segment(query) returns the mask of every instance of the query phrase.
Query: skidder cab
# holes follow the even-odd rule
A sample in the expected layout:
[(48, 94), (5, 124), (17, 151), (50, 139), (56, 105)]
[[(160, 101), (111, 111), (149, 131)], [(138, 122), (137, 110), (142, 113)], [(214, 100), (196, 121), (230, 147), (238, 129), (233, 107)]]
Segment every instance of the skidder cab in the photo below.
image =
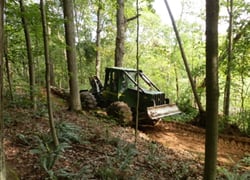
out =
[(154, 122), (158, 121), (160, 118), (180, 113), (180, 111), (175, 104), (169, 104), (169, 99), (165, 98), (165, 94), (159, 90), (156, 86), (141, 70), (137, 72), (138, 70), (119, 67), (114, 67), (110, 68), (106, 68), (105, 73), (105, 80), (103, 86), (101, 82), (96, 76), (90, 78), (90, 82), (92, 89), (89, 91), (81, 91), (81, 96), (82, 106), (86, 108), (91, 108), (95, 103), (102, 107), (107, 107), (107, 114), (115, 117), (121, 123), (129, 124), (133, 120), (133, 115), (135, 116), (137, 104), (137, 93), (139, 90), (139, 119), (141, 122), (147, 120)]

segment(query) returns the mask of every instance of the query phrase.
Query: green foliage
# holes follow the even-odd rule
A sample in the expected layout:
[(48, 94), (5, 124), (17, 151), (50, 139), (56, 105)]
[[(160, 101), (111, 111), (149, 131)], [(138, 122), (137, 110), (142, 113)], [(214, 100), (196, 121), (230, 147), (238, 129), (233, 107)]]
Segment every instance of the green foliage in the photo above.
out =
[(66, 170), (68, 169), (58, 169), (60, 170), (56, 171), (57, 177), (58, 180), (63, 179), (68, 180), (75, 179), (73, 180), (78, 179), (88, 179), (88, 177), (86, 177), (86, 176), (89, 166), (84, 166), (76, 173), (71, 173)]
[(16, 135), (17, 142), (18, 140), (21, 144), (25, 145), (29, 146), (27, 145), (32, 145), (32, 139), (27, 136), (23, 134), (20, 133)]
[(45, 135), (35, 136), (38, 138), (36, 139), (38, 144), (36, 148), (31, 149), (31, 153), (33, 154), (37, 154), (39, 157), (39, 161), (42, 168), (46, 171), (50, 178), (51, 179), (56, 179), (56, 177), (55, 173), (52, 169), (56, 162), (61, 156), (61, 153), (64, 152), (65, 149), (70, 147), (68, 143), (61, 143), (56, 147), (53, 145), (51, 136), (50, 136), (46, 134)]
[(249, 154), (240, 161), (247, 166), (250, 166), (250, 154)]
[[(28, 85), (26, 85), (20, 86), (19, 85), (11, 87), (15, 89), (13, 93), (13, 99), (12, 101), (9, 95), (9, 91), (5, 92), (6, 95), (5, 96), (7, 100), (6, 102), (6, 106), (9, 108), (17, 108), (30, 109), (32, 106), (32, 100), (31, 102), (28, 92), (29, 94), (29, 90), (30, 90)], [(35, 92), (34, 93), (37, 98), (38, 96), (37, 100), (36, 105), (37, 103), (37, 110), (35, 111), (29, 112), (35, 117), (47, 117), (48, 115), (47, 109), (47, 105), (46, 101), (45, 96), (42, 95), (38, 88), (35, 88)], [(24, 81), (23, 84), (26, 84)]]
[(177, 105), (182, 113), (174, 116), (163, 118), (168, 121), (169, 120), (173, 120), (177, 121), (184, 122), (192, 121), (198, 114), (198, 109), (194, 108), (193, 105), (192, 99), (190, 97), (189, 93), (183, 93), (179, 98), (178, 102), (177, 100)]
[(148, 144), (149, 153), (148, 154), (145, 158), (146, 161), (150, 168), (152, 168), (158, 173), (162, 171), (164, 171), (168, 168), (168, 164), (167, 163), (162, 161), (160, 156), (160, 152), (158, 151), (160, 151), (159, 147), (157, 143), (152, 142)]
[[(192, 119), (196, 116), (197, 111), (194, 107), (193, 98), (190, 87), (175, 36), (171, 25), (162, 23), (159, 16), (157, 15), (152, 7), (152, 0), (145, 0), (140, 3), (140, 19), (139, 55), (140, 59), (139, 66), (166, 95), (173, 102), (177, 101), (180, 108), (184, 113), (178, 116), (174, 117), (176, 120), (185, 121)], [(105, 67), (114, 65), (114, 56), (116, 29), (116, 23), (115, 18), (117, 2), (111, 0), (93, 1), (89, 1), (75, 0), (75, 14), (77, 53), (79, 75), (80, 89), (90, 89), (88, 77), (95, 74), (95, 53), (99, 49), (101, 58), (101, 79), (104, 79), (104, 71)], [(247, 111), (250, 107), (249, 84), (250, 55), (249, 48), (250, 41), (249, 36), (249, 2), (245, 1), (237, 0), (234, 3), (234, 51), (232, 71), (232, 79), (231, 104), (232, 110), (241, 106)], [(17, 1), (10, 0), (6, 2), (6, 9), (5, 13), (6, 17), (5, 29), (8, 58), (10, 62), (11, 77), (14, 85), (23, 87), (22, 93), (17, 92), (18, 96), (15, 95), (14, 100), (9, 105), (13, 107), (23, 107), (27, 108), (31, 107), (31, 102), (29, 99), (27, 55), (20, 11)], [(204, 12), (192, 9), (192, 1), (187, 1), (182, 3), (182, 12), (181, 17), (177, 17), (177, 25), (193, 77), (196, 81), (198, 86), (204, 79), (205, 74), (204, 27), (198, 22), (204, 18)], [(53, 62), (56, 84), (64, 88), (68, 88), (68, 77), (65, 53), (64, 26), (63, 16), (60, 1), (48, 1), (46, 11), (49, 28), (49, 40), (50, 58)], [(38, 3), (34, 3), (34, 1), (25, 2), (26, 11), (25, 15), (28, 23), (31, 37), (32, 47), (32, 52), (35, 61), (36, 81), (39, 85), (44, 86), (45, 80), (44, 76), (45, 70), (43, 53), (42, 30)], [(136, 68), (136, 20), (127, 22), (124, 63), (124, 66)], [(220, 47), (220, 71), (219, 75), (221, 89), (223, 89), (227, 55), (223, 55), (227, 49), (227, 38), (225, 34), (221, 34)], [(249, 133), (249, 116), (247, 112), (231, 117), (243, 131)], [(95, 43), (96, 19), (97, 8), (100, 4), (101, 2), (101, 45), (97, 50)], [(125, 17), (130, 18), (136, 15), (136, 9), (134, 1), (130, 0), (125, 2)], [(38, 111), (33, 115), (41, 117), (48, 113), (44, 102), (39, 103)], [(203, 103), (205, 98), (205, 89), (203, 87), (197, 89)], [(221, 1), (221, 8), (223, 11), (226, 7), (227, 1)], [(228, 19), (227, 14), (220, 19), (228, 24)], [(189, 21), (190, 16), (196, 17), (196, 22)], [(223, 103), (223, 95), (221, 98), (220, 107)]]
[(12, 118), (7, 114), (4, 113), (3, 115), (4, 125), (8, 127), (10, 127), (17, 122), (16, 121), (16, 120)]
[[(161, 149), (157, 143), (152, 142), (148, 144), (149, 153), (148, 154), (145, 158), (145, 163), (147, 163), (148, 164), (150, 168), (154, 169), (155, 172), (159, 173), (164, 172), (169, 175), (175, 179), (185, 179), (189, 176), (191, 176), (191, 171), (188, 163), (182, 163), (180, 164), (175, 158), (171, 159), (171, 167), (168, 166), (170, 165), (166, 162), (162, 161), (161, 153)], [(173, 170), (169, 172), (169, 169)]]
[(229, 123), (233, 123), (237, 125), (241, 131), (247, 134), (248, 135), (250, 135), (250, 111), (246, 111), (248, 110), (237, 113), (233, 115), (231, 115)]
[(218, 170), (220, 174), (222, 174), (223, 177), (228, 180), (245, 180), (250, 178), (250, 174), (249, 172), (243, 173), (237, 172), (239, 171), (238, 168), (239, 168), (238, 165), (235, 165), (234, 169), (233, 170), (229, 170), (225, 168), (221, 167), (221, 169), (219, 166)]
[(94, 61), (95, 59), (96, 52), (95, 43), (91, 41), (87, 41), (79, 43), (78, 42), (77, 48), (81, 51), (83, 52), (81, 54), (85, 57), (86, 61), (88, 64)]
[(238, 113), (232, 114), (229, 117), (219, 116), (219, 131), (224, 132), (230, 131), (229, 132), (229, 133), (242, 134), (249, 136), (250, 134), (250, 112), (248, 111), (243, 111)]
[(10, 108), (11, 107), (19, 107), (26, 108), (26, 109), (30, 108), (32, 104), (31, 100), (26, 96), (28, 95), (19, 95), (15, 97), (13, 101), (8, 104)]
[(146, 161), (153, 164), (152, 165), (152, 166), (157, 165), (160, 160), (158, 156), (158, 148), (156, 143), (149, 143), (148, 147), (149, 151), (149, 153), (147, 157), (146, 156)]
[(129, 176), (129, 171), (131, 167), (130, 166), (133, 161), (134, 157), (139, 153), (133, 144), (126, 144), (119, 142), (114, 157), (106, 156), (106, 159), (104, 165), (98, 168), (96, 172), (96, 176), (97, 178), (106, 179), (125, 179), (123, 178)]
[[(66, 150), (64, 149), (71, 148), (70, 143), (77, 143), (81, 142), (81, 128), (78, 126), (71, 123), (63, 122), (56, 124), (56, 126), (58, 138), (60, 142), (58, 146), (54, 147), (53, 140), (50, 134), (39, 134), (36, 136), (37, 147), (33, 148), (30, 153), (37, 154), (39, 157), (39, 161), (42, 168), (46, 171), (50, 178), (51, 179), (57, 179), (57, 177), (67, 177), (69, 176), (74, 177), (83, 173), (83, 170), (79, 172), (77, 173), (79, 174), (73, 174), (67, 173), (67, 170), (53, 171), (53, 167), (58, 159), (62, 157), (62, 153)], [(20, 135), (17, 137), (26, 143), (26, 139), (24, 136)]]
[(81, 136), (81, 131), (82, 131), (80, 127), (72, 123), (62, 122), (58, 123), (57, 122), (56, 126), (58, 138), (60, 142), (71, 143), (80, 143), (82, 141)]

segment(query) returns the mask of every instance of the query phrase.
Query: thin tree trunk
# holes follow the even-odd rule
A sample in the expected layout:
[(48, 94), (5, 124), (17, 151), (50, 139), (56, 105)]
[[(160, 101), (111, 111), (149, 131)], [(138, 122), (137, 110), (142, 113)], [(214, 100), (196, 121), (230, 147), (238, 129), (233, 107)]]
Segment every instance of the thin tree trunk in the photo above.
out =
[(100, 77), (100, 69), (101, 65), (100, 54), (100, 40), (101, 28), (101, 24), (100, 26), (101, 22), (100, 23), (101, 19), (101, 13), (100, 15), (102, 7), (101, 4), (102, 3), (101, 0), (99, 0), (98, 3), (97, 16), (97, 20), (96, 35), (96, 75), (99, 79)]
[(13, 95), (12, 84), (12, 80), (10, 70), (10, 66), (8, 52), (8, 39), (6, 33), (5, 35), (5, 40), (4, 53), (5, 59), (6, 65), (5, 63), (6, 67), (6, 72), (7, 78), (9, 89), (9, 94), (12, 102), (13, 100)]
[[(244, 90), (245, 82), (243, 74), (241, 72), (240, 78), (241, 76), (241, 83), (240, 94), (241, 104), (240, 108), (240, 112), (243, 113), (245, 108), (243, 107), (245, 107), (244, 103), (245, 105), (245, 101)], [(245, 124), (244, 122), (243, 124)], [(244, 126), (243, 128), (245, 128)]]
[[(49, 53), (50, 67), (50, 85), (52, 86), (56, 86), (55, 78), (54, 67), (54, 62), (52, 57), (51, 56), (50, 50), (49, 49)], [(47, 30), (48, 36), (48, 42), (50, 42), (49, 38), (51, 35), (51, 29), (48, 25), (47, 28), (48, 32)], [(50, 46), (50, 44), (47, 45)]]
[[(178, 63), (174, 62), (174, 68), (175, 80), (176, 94), (176, 98), (178, 101), (179, 97), (179, 80), (178, 71), (177, 64)], [(171, 54), (171, 59), (175, 59), (174, 58), (173, 54), (174, 54), (176, 50), (178, 45), (177, 44), (176, 42), (173, 49), (173, 53)]]
[(55, 78), (54, 67), (54, 62), (52, 57), (50, 56), (49, 55), (50, 62), (49, 66), (50, 64), (50, 85), (55, 86), (56, 86)]
[(78, 75), (77, 77), (78, 72), (76, 58), (75, 36), (74, 16), (73, 15), (73, 1), (71, 0), (63, 0), (63, 7), (65, 23), (65, 32), (66, 46), (67, 60), (68, 68), (69, 82), (70, 90), (69, 109), (72, 110), (81, 110), (81, 106), (79, 89), (78, 84)]
[(229, 12), (229, 20), (228, 37), (228, 49), (227, 47), (228, 52), (227, 65), (226, 82), (224, 92), (224, 99), (223, 110), (224, 116), (227, 118), (229, 116), (230, 102), (230, 98), (231, 80), (231, 71), (233, 51), (233, 0), (230, 0), (229, 5), (228, 14)]
[(3, 109), (3, 62), (4, 44), (4, 40), (3, 36), (4, 30), (4, 22), (3, 18), (4, 10), (4, 1), (0, 1), (0, 142), (0, 178), (1, 180), (5, 180), (6, 178), (6, 169), (5, 165), (4, 148), (4, 143), (3, 145), (4, 137), (4, 128)]
[(19, 0), (21, 13), (22, 13), (22, 22), (25, 36), (26, 42), (27, 52), (28, 60), (29, 70), (29, 74), (30, 92), (30, 99), (33, 105), (33, 109), (35, 110), (37, 109), (35, 93), (35, 80), (34, 63), (32, 53), (32, 49), (30, 35), (27, 22), (24, 16), (25, 12), (25, 10), (23, 0)]
[(217, 152), (218, 130), (218, 102), (219, 96), (218, 73), (218, 24), (219, 4), (219, 0), (206, 0), (206, 129), (205, 152), (205, 157), (204, 180), (216, 180), (216, 170)]
[[(246, 23), (241, 25), (241, 26), (238, 31), (234, 36), (232, 42), (233, 40), (232, 44), (236, 44), (242, 37), (250, 27), (250, 21), (249, 21)], [(219, 60), (223, 60), (227, 58), (228, 54), (228, 48), (222, 48), (227, 50), (224, 50), (221, 54), (220, 52)], [(224, 46), (226, 46), (225, 44)]]
[(182, 58), (183, 59), (186, 70), (191, 86), (194, 96), (196, 102), (199, 109), (200, 114), (202, 115), (204, 112), (204, 110), (201, 103), (200, 98), (198, 95), (193, 79), (191, 73), (186, 56), (184, 50), (183, 46), (182, 45), (181, 39), (179, 35), (179, 33), (176, 26), (175, 21), (170, 8), (168, 4), (167, 0), (163, 0), (165, 1), (165, 4), (169, 13), (170, 19), (171, 19), (174, 30), (179, 46), (181, 52)]
[(179, 82), (178, 73), (176, 65), (176, 62), (174, 65), (175, 78), (176, 92), (176, 98), (179, 99)]
[[(137, 74), (139, 74), (139, 68), (140, 70), (139, 65), (140, 59), (139, 54), (140, 48), (139, 44), (140, 26), (140, 22), (138, 17), (137, 19), (137, 24), (136, 28), (137, 26), (136, 41), (136, 66)], [(137, 86), (137, 93), (136, 110), (136, 116), (135, 123), (136, 121), (135, 130), (135, 144), (137, 144), (137, 140), (139, 124), (139, 111), (140, 99), (140, 95), (139, 86)], [(139, 12), (139, 0), (136, 0), (136, 13), (138, 16)], [(139, 78), (136, 78), (137, 82), (137, 84), (141, 83), (139, 82)]]
[[(79, 60), (79, 69), (80, 77), (84, 77), (84, 67), (83, 69), (84, 62), (84, 58), (83, 58), (84, 56), (81, 50), (82, 48), (82, 46), (77, 46), (76, 49), (78, 56), (77, 56)], [(78, 22), (83, 20), (81, 18), (80, 20), (81, 15), (80, 18), (77, 14), (76, 2), (74, 1), (73, 0), (74, 12), (75, 25), (76, 33), (76, 37), (79, 39), (81, 39), (80, 34), (80, 30), (81, 32), (79, 25), (81, 24)], [(84, 84), (85, 82), (84, 83), (84, 78), (80, 78), (80, 84)], [(79, 18), (79, 21), (78, 19)]]
[(43, 0), (40, 0), (40, 6), (42, 21), (43, 32), (44, 48), (44, 52), (46, 68), (46, 84), (47, 100), (47, 104), (49, 117), (50, 129), (54, 143), (54, 144), (56, 147), (60, 144), (59, 143), (56, 131), (53, 115), (52, 103), (51, 99), (50, 80), (50, 62), (49, 57), (48, 38), (48, 33), (46, 19), (46, 15), (44, 7), (44, 3)]
[(116, 45), (115, 52), (115, 66), (120, 67), (122, 67), (123, 63), (124, 50), (125, 32), (125, 25), (126, 21), (124, 15), (124, 0), (117, 0), (117, 12), (116, 16), (117, 26)]

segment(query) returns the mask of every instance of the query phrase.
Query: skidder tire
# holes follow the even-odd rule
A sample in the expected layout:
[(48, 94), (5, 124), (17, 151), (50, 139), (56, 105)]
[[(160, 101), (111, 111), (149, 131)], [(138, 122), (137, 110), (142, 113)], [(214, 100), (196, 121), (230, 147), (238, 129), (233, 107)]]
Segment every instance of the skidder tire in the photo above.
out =
[(107, 113), (108, 115), (113, 117), (117, 120), (119, 124), (126, 125), (130, 125), (132, 123), (133, 115), (132, 117), (132, 112), (129, 106), (124, 102), (120, 101), (116, 101), (116, 102), (111, 103), (109, 107), (107, 109)]
[(96, 99), (95, 98), (93, 94), (87, 91), (83, 91), (85, 92), (81, 92), (80, 95), (82, 107), (84, 110), (84, 108), (87, 109), (94, 109), (97, 105)]

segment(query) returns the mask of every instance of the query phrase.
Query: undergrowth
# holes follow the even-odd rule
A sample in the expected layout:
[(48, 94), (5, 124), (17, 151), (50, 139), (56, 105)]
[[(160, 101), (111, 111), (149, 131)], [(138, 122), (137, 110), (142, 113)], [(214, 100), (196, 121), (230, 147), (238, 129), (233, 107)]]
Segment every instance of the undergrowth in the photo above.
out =
[(54, 171), (53, 167), (59, 159), (63, 157), (63, 153), (64, 153), (66, 149), (70, 148), (72, 143), (77, 143), (81, 142), (81, 128), (71, 123), (62, 122), (56, 124), (57, 134), (60, 143), (56, 148), (54, 145), (53, 140), (51, 135), (49, 134), (38, 134), (35, 136), (37, 145), (30, 151), (33, 155), (34, 154), (38, 155), (39, 159), (40, 166), (45, 170), (48, 175), (50, 179), (56, 180), (58, 176), (63, 176), (61, 175), (67, 171), (63, 171), (65, 170)]
[[(50, 134), (45, 132), (37, 132), (31, 135), (19, 133), (15, 136), (22, 144), (31, 147), (30, 153), (37, 155), (40, 166), (46, 173), (48, 179), (56, 180), (61, 178), (68, 179), (88, 179), (86, 174), (90, 173), (90, 169), (93, 168), (92, 174), (95, 178), (102, 179), (126, 179), (126, 177), (130, 177), (130, 179), (140, 179), (144, 177), (145, 171), (150, 179), (155, 179), (157, 175), (164, 177), (171, 177), (175, 179), (186, 179), (193, 176), (194, 170), (190, 167), (195, 166), (188, 162), (182, 161), (177, 158), (170, 158), (167, 160), (163, 157), (162, 148), (160, 148), (159, 144), (148, 141), (145, 150), (140, 152), (135, 144), (130, 143), (112, 135), (110, 125), (102, 126), (97, 119), (91, 118), (87, 118), (92, 121), (97, 121), (95, 125), (99, 127), (98, 131), (93, 127), (88, 127), (89, 129), (94, 128), (94, 129), (89, 132), (85, 131), (82, 127), (75, 124), (62, 121), (56, 123), (57, 134), (60, 142), (59, 146), (55, 147), (53, 144), (53, 140)], [(100, 141), (102, 144), (95, 145), (102, 150), (102, 146), (107, 146), (112, 147), (110, 152), (106, 152), (103, 161), (94, 168), (89, 165), (84, 165), (79, 168), (77, 172), (73, 172), (66, 168), (67, 167), (59, 169), (54, 165), (61, 159), (65, 158), (65, 151), (73, 147), (72, 144), (83, 144), (86, 146), (93, 146), (94, 143)], [(234, 180), (235, 177), (249, 178), (249, 174), (238, 172), (239, 166), (232, 170), (228, 170), (224, 168), (219, 168), (219, 173), (223, 176)], [(174, 118), (181, 121), (185, 121), (196, 115), (197, 111), (191, 108), (186, 108), (187, 112), (176, 116)], [(14, 123), (15, 120), (5, 113), (5, 123), (10, 126)], [(37, 114), (44, 117), (45, 104), (41, 103), (38, 107), (42, 107)], [(26, 101), (20, 99), (20, 102), (18, 101), (13, 102), (12, 107), (17, 107)], [(248, 156), (240, 162), (246, 165), (250, 165), (250, 158)], [(108, 120), (104, 118), (104, 123)], [(23, 108), (27, 108), (25, 104)]]
[(227, 180), (246, 180), (250, 179), (250, 172), (241, 172), (241, 167), (242, 165), (247, 166), (249, 167), (250, 165), (250, 154), (249, 154), (240, 161), (233, 166), (233, 167), (229, 169), (224, 167), (218, 167), (218, 172), (220, 177)]
[(116, 149), (115, 154), (114, 156), (110, 156), (106, 155), (105, 159), (105, 163), (100, 167), (96, 170), (95, 175), (97, 178), (104, 179), (124, 179), (124, 177), (133, 176), (131, 166), (135, 157), (139, 153), (133, 144), (129, 144), (129, 143), (126, 144), (122, 143), (118, 143), (118, 145)]

